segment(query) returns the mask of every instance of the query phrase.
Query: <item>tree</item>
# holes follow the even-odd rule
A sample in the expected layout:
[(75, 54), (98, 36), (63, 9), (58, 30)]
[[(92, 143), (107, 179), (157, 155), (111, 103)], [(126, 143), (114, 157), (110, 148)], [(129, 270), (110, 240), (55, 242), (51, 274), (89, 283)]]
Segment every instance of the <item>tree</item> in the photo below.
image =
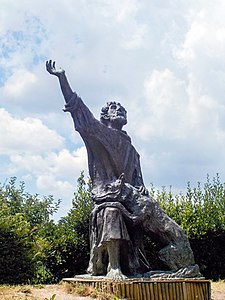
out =
[[(211, 180), (208, 174), (205, 184), (197, 183), (197, 186), (192, 188), (190, 182), (188, 184), (186, 194), (181, 193), (179, 194), (173, 195), (170, 188), (168, 192), (164, 187), (161, 191), (157, 190), (152, 186), (149, 193), (159, 202), (169, 216), (177, 222), (185, 231), (190, 240), (191, 246), (197, 263), (199, 264), (201, 271), (206, 278), (213, 279), (225, 278), (225, 253), (224, 249), (225, 231), (225, 184), (221, 182), (218, 174)], [(149, 254), (153, 253), (150, 248)], [(151, 249), (155, 250), (155, 246)]]
[(22, 181), (18, 188), (16, 184), (16, 178), (12, 177), (8, 183), (0, 186), (0, 283), (25, 283), (33, 280), (42, 274), (42, 277), (49, 277), (48, 271), (44, 271), (43, 263), (44, 259), (44, 255), (43, 249), (49, 246), (45, 236), (49, 228), (53, 223), (50, 218), (58, 209), (60, 201), (54, 201), (53, 197), (51, 196), (40, 199), (37, 194), (33, 195), (25, 192), (25, 185)]
[(53, 234), (49, 236), (49, 240), (51, 247), (46, 255), (48, 256), (47, 263), (48, 267), (54, 275), (54, 280), (58, 281), (64, 277), (71, 277), (77, 274), (85, 273), (89, 259), (89, 219), (93, 206), (93, 202), (91, 196), (91, 184), (89, 179), (86, 183), (83, 171), (78, 179), (77, 191), (74, 193), (74, 197), (72, 200), (72, 207), (65, 217), (61, 218)]

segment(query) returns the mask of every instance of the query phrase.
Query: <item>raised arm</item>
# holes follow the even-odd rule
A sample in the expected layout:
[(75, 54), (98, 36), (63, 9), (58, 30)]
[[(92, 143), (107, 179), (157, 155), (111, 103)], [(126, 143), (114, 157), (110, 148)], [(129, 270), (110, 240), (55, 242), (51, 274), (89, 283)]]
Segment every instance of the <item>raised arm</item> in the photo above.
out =
[(67, 78), (65, 74), (65, 70), (61, 69), (62, 68), (56, 69), (55, 64), (55, 60), (53, 63), (52, 60), (50, 60), (46, 62), (46, 69), (50, 74), (55, 76), (58, 77), (62, 93), (63, 93), (64, 98), (67, 104), (73, 95), (74, 94), (68, 82)]

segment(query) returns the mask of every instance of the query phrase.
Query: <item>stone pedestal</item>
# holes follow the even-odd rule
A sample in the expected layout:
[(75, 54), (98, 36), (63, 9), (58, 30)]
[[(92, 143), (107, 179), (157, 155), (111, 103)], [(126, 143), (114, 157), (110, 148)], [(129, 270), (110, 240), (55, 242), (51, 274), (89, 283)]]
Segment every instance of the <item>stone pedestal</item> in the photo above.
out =
[(117, 281), (104, 278), (97, 279), (96, 277), (84, 278), (78, 276), (74, 278), (66, 278), (62, 281), (70, 283), (76, 286), (82, 285), (86, 285), (91, 286), (101, 291), (111, 293), (120, 298), (132, 299), (137, 300), (211, 300), (211, 286), (210, 281), (206, 280), (188, 279), (159, 279), (155, 280), (145, 279), (129, 279), (121, 281)]

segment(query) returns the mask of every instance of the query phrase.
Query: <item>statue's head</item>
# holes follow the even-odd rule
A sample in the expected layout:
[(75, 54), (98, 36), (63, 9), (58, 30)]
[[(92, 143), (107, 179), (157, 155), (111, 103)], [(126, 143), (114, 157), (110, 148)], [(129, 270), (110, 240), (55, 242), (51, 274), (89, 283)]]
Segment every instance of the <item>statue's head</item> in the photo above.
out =
[(101, 109), (100, 121), (107, 126), (111, 128), (113, 128), (121, 130), (123, 126), (127, 124), (127, 112), (123, 106), (121, 104), (114, 101), (110, 102), (106, 102), (108, 103)]

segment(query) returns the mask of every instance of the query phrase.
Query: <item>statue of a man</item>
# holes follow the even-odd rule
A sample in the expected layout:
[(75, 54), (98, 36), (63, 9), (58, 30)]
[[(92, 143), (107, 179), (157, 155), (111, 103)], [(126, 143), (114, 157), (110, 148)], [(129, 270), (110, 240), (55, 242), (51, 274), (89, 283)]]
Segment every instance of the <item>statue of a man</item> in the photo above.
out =
[(143, 241), (143, 233), (155, 238), (163, 245), (158, 256), (171, 271), (168, 276), (177, 276), (181, 273), (183, 277), (192, 274), (198, 274), (198, 268), (194, 263), (194, 257), (188, 241), (181, 227), (168, 217), (155, 200), (149, 197), (143, 181), (138, 153), (133, 146), (130, 138), (122, 128), (127, 122), (127, 112), (121, 104), (113, 101), (106, 104), (101, 111), (100, 122), (96, 119), (88, 108), (77, 94), (73, 92), (67, 80), (64, 70), (55, 68), (55, 63), (50, 60), (46, 64), (46, 68), (49, 73), (58, 77), (61, 89), (66, 102), (64, 111), (70, 112), (76, 129), (80, 134), (87, 149), (89, 173), (93, 184), (92, 193), (95, 204), (91, 217), (90, 232), (90, 241), (91, 247), (88, 273), (92, 275), (101, 275), (113, 278), (122, 279), (128, 276), (133, 276), (148, 271), (149, 266), (144, 254)]

